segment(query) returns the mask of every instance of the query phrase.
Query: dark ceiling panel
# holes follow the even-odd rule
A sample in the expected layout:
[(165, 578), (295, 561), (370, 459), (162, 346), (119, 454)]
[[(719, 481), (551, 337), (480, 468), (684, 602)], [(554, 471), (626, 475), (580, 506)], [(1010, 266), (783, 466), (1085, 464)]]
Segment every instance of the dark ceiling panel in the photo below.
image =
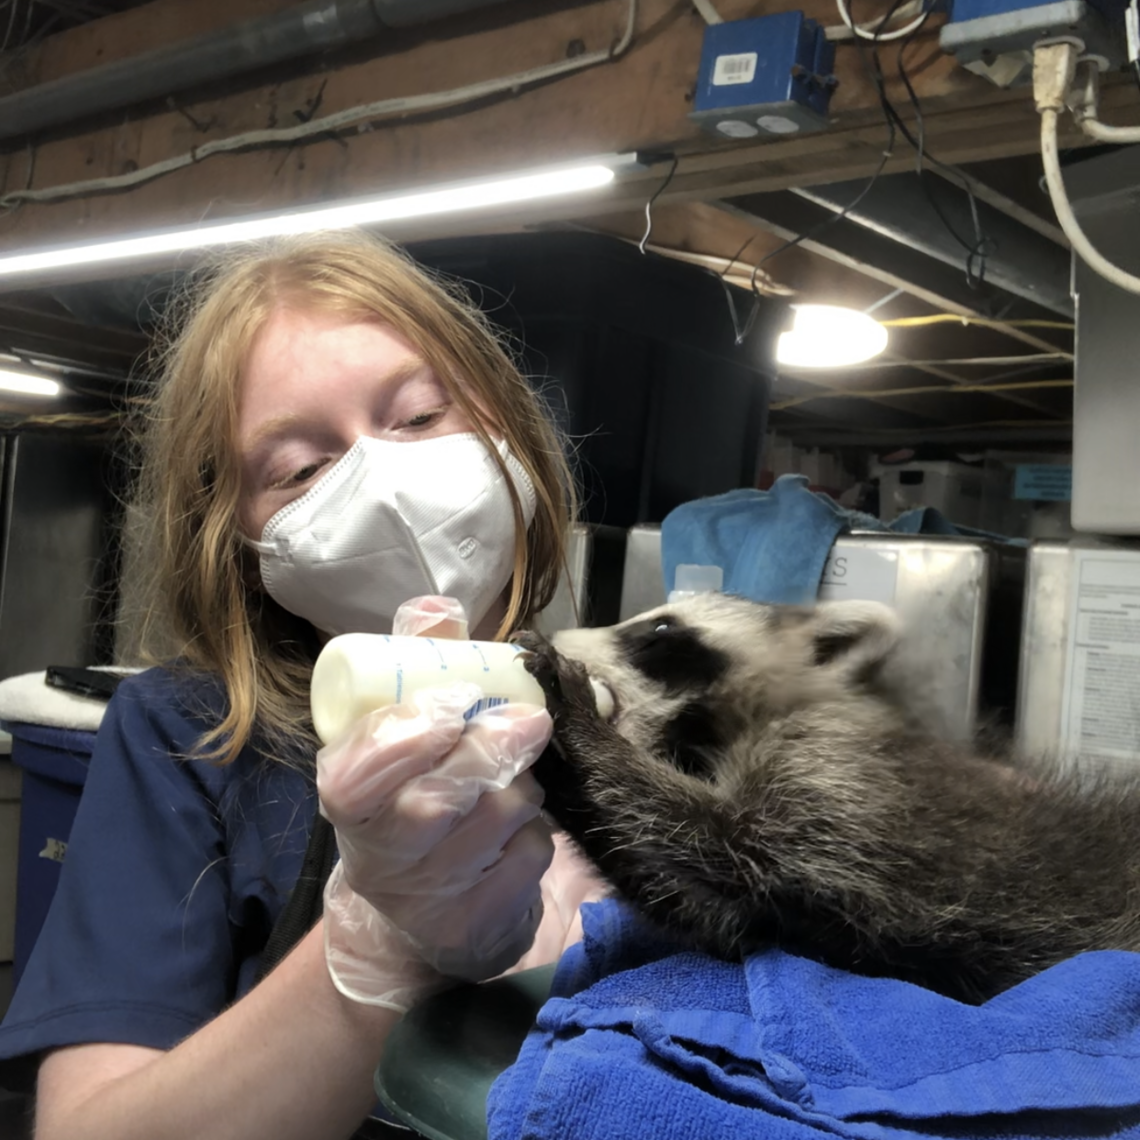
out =
[[(846, 215), (847, 219), (962, 272), (973, 249), (982, 250), (986, 256), (973, 255), (972, 272), (979, 272), (984, 263), (986, 281), (993, 287), (1039, 305), (1070, 320), (1075, 312), (1070, 291), (1070, 252), (983, 201), (971, 201), (965, 191), (946, 180), (929, 175), (901, 174), (879, 179)], [(796, 190), (796, 194), (837, 214), (860, 195), (866, 183), (838, 183)]]

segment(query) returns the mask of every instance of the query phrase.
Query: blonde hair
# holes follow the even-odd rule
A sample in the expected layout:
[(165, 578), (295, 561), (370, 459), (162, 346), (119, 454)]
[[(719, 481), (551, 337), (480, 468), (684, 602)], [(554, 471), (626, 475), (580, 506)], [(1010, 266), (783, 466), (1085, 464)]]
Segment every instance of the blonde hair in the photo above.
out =
[(259, 588), (257, 561), (241, 538), (238, 516), (241, 483), (236, 431), (240, 381), (255, 338), (272, 314), (284, 307), (338, 313), (391, 325), (420, 352), (487, 444), (489, 427), (503, 438), (535, 484), (536, 513), (528, 529), (513, 480), (508, 479), (516, 521), (514, 571), (506, 613), (497, 637), (526, 624), (551, 600), (565, 561), (565, 540), (575, 506), (573, 486), (561, 442), (539, 400), (480, 312), (459, 289), (433, 279), (393, 246), (359, 232), (286, 238), (241, 249), (196, 280), (158, 353), (159, 381), (145, 408), (135, 514), (140, 528), (134, 562), (145, 573), (142, 645), (162, 636), (186, 665), (219, 675), (228, 700), (224, 719), (202, 737), (202, 754), (227, 764), (254, 735), (272, 749), (311, 738), (307, 691), (318, 644), (315, 629), (281, 608)]

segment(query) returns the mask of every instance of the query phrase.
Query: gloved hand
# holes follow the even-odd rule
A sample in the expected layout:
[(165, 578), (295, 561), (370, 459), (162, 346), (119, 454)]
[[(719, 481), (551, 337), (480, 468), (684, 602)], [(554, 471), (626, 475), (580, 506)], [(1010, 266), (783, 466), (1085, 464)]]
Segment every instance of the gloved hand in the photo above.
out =
[(553, 727), (545, 709), (521, 705), (501, 706), (465, 723), (464, 712), (483, 696), (477, 686), (467, 684), (417, 693), (409, 704), (372, 712), (317, 756), (321, 810), (335, 826), (341, 857), (325, 892), (326, 955), (335, 985), (353, 1000), (404, 1010), (448, 976), (476, 981), (497, 975), (514, 963), (530, 946), (543, 913), (539, 881), (552, 860), (553, 846), (548, 826), (540, 816), (541, 790), (527, 769), (544, 749)]
[(466, 640), (469, 635), (467, 617), (463, 605), (456, 599), (440, 596), (421, 596), (406, 601), (398, 609), (394, 618), (393, 633), (399, 636), (430, 636), (455, 640)]

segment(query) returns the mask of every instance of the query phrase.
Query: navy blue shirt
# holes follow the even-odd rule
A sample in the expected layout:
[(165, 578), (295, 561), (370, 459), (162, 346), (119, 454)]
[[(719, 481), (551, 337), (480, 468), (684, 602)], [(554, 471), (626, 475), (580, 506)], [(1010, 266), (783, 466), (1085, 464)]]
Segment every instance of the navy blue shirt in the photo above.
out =
[(228, 767), (190, 758), (203, 732), (220, 721), (220, 688), (206, 679), (156, 668), (124, 682), (108, 706), (96, 743), (53, 904), (0, 1030), (0, 1084), (13, 1076), (15, 1061), (60, 1046), (95, 1042), (126, 1043), (168, 1050), (251, 989), (268, 935), (297, 879), (316, 806), (311, 757), (301, 757), (292, 765), (273, 762), (248, 745)]

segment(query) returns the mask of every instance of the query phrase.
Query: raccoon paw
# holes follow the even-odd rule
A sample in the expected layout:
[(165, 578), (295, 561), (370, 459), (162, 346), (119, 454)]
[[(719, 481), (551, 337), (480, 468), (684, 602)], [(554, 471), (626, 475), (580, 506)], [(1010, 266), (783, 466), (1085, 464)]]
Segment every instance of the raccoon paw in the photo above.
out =
[(587, 672), (581, 664), (559, 654), (547, 640), (537, 633), (527, 632), (512, 639), (527, 651), (525, 666), (543, 689), (548, 710), (557, 723), (572, 713), (586, 713), (592, 718), (598, 718), (596, 700)]

